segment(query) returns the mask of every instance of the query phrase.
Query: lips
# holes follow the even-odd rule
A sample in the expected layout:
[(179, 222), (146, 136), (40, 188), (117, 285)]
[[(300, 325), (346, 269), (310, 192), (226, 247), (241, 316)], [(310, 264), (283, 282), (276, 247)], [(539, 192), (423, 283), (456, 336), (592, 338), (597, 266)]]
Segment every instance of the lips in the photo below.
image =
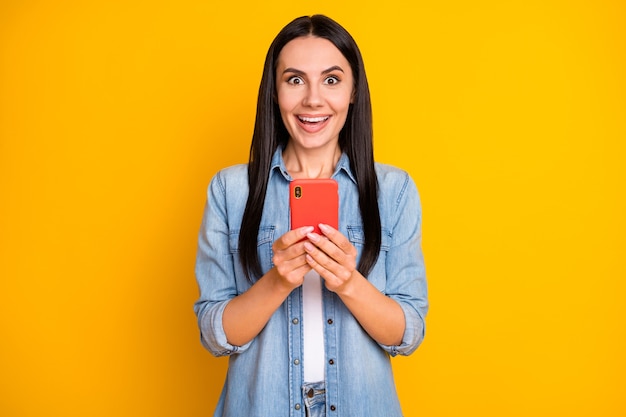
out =
[(330, 115), (320, 116), (306, 115), (308, 116), (298, 115), (296, 118), (298, 125), (303, 131), (311, 134), (319, 132), (324, 129), (331, 117)]

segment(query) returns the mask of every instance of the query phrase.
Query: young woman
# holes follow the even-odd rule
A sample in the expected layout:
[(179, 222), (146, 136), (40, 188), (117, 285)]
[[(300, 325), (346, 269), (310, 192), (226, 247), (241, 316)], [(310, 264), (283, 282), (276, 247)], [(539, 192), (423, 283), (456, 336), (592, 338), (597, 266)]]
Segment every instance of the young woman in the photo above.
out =
[[(248, 416), (271, 417), (293, 416), (390, 417), (402, 415), (390, 365), (390, 356), (411, 354), (424, 338), (424, 318), (428, 307), (423, 258), (421, 250), (421, 209), (415, 184), (405, 171), (373, 161), (372, 124), (370, 96), (361, 54), (353, 38), (339, 24), (322, 15), (295, 19), (279, 32), (268, 50), (261, 82), (249, 163), (220, 170), (211, 181), (199, 239), (196, 274), (201, 295), (194, 307), (198, 320), (203, 345), (215, 356), (229, 356), (228, 375), (214, 416)], [(289, 181), (302, 178), (332, 178), (338, 182), (340, 203), (339, 230), (320, 224), (321, 235), (308, 226), (290, 230)]]

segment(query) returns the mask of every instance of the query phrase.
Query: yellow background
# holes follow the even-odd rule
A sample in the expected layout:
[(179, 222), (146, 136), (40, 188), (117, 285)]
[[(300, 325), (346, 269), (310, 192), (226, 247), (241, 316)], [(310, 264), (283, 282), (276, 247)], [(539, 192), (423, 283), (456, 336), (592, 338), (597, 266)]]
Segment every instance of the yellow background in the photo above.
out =
[(0, 12), (0, 416), (210, 416), (224, 378), (227, 359), (216, 359), (201, 348), (192, 307), (198, 293), (193, 274), (197, 234), (209, 179), (220, 167), (246, 161), (263, 59), (270, 42), (283, 25), (300, 14), (325, 13), (336, 19), (354, 35), (364, 54), (373, 98), (376, 159), (403, 167), (415, 177), (423, 199), (425, 252), (432, 305), (425, 344), (411, 357), (393, 359), (399, 391), (406, 416), (626, 416), (626, 145), (626, 5), (621, 1), (577, 1), (323, 2), (134, 1), (2, 0)]

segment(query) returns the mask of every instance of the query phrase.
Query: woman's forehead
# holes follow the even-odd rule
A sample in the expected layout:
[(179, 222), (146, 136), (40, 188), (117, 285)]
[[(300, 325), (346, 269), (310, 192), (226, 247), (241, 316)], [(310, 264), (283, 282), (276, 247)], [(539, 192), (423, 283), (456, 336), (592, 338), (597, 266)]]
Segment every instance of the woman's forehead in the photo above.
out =
[(292, 40), (285, 45), (278, 56), (277, 68), (283, 68), (293, 67), (300, 70), (323, 71), (333, 66), (337, 66), (345, 70), (350, 67), (348, 61), (334, 44), (330, 41), (324, 38), (310, 36), (305, 37), (299, 37)]

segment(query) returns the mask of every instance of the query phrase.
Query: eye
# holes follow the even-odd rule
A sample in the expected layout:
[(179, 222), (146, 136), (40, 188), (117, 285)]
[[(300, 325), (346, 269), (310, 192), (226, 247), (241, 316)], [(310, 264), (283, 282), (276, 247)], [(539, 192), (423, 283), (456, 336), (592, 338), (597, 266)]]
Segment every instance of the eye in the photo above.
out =
[(292, 76), (287, 79), (287, 83), (293, 85), (300, 85), (304, 83), (303, 79), (301, 77), (297, 76)]
[(340, 79), (336, 76), (333, 75), (328, 77), (324, 80), (324, 84), (330, 85), (334, 85), (339, 83), (340, 81)]

